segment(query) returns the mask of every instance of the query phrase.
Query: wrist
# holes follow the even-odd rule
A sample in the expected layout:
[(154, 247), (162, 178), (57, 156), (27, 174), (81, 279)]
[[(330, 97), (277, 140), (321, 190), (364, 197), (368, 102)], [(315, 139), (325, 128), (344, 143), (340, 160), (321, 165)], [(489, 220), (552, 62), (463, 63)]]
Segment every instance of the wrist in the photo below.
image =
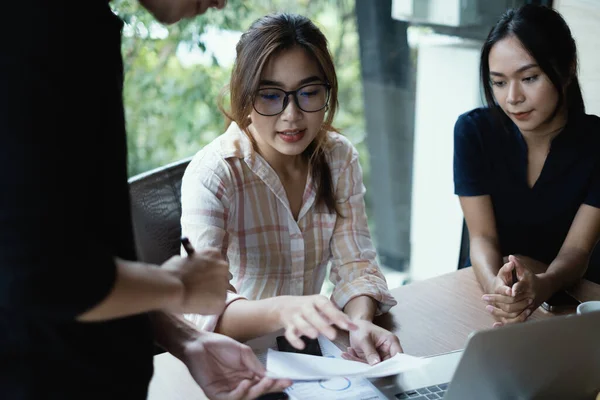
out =
[(179, 345), (180, 350), (179, 354), (174, 354), (177, 358), (185, 364), (188, 365), (188, 361), (194, 359), (200, 351), (201, 353), (203, 349), (203, 343), (201, 339), (207, 333), (196, 329), (192, 332), (186, 332), (186, 336), (182, 339)]
[(482, 285), (488, 294), (504, 293), (504, 290), (499, 290), (500, 288), (511, 287), (513, 283), (511, 279), (511, 281), (507, 282), (501, 277), (500, 268), (499, 268), (484, 278), (484, 285)]
[(205, 333), (199, 330), (195, 325), (185, 319), (183, 316), (170, 313), (160, 312), (152, 312), (150, 314), (156, 343), (182, 361), (190, 354), (189, 350), (194, 343), (198, 343), (198, 339)]
[(483, 288), (485, 293), (488, 294), (492, 294), (496, 293), (496, 289), (501, 285), (498, 281), (498, 280), (494, 278), (494, 279), (487, 281)]
[(270, 325), (272, 332), (280, 329), (285, 328), (285, 324), (284, 320), (286, 315), (286, 309), (285, 305), (294, 300), (292, 296), (285, 295), (281, 296), (278, 296), (263, 300), (269, 302), (267, 309), (269, 310), (267, 318), (267, 323), (269, 327)]
[(165, 311), (177, 313), (183, 313), (184, 311), (185, 287), (181, 279), (171, 272), (157, 268), (159, 274), (161, 275), (160, 280), (161, 284), (157, 293), (157, 297), (161, 299), (161, 305), (160, 309)]
[(372, 298), (366, 295), (362, 295), (354, 298), (349, 301), (344, 308), (344, 312), (353, 320), (357, 320), (372, 321), (375, 315), (377, 307), (376, 301)]
[(485, 288), (488, 294), (492, 294), (496, 293), (499, 288), (507, 286), (511, 287), (512, 285), (506, 283), (500, 276), (500, 271), (501, 267), (496, 269), (492, 270), (493, 272), (487, 276)]
[(539, 300), (545, 301), (554, 293), (560, 290), (562, 286), (561, 281), (551, 274), (545, 273), (536, 274), (537, 279), (538, 278), (540, 286), (539, 296)]

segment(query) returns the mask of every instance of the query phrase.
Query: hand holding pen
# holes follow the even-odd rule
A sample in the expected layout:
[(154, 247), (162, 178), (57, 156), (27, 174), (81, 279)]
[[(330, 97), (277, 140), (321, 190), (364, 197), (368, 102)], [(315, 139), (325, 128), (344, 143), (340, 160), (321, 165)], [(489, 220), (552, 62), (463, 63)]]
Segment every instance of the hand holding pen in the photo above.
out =
[[(181, 243), (189, 257), (194, 256), (192, 255), (196, 252), (194, 248), (187, 237), (182, 237), (181, 239)], [(228, 286), (228, 290), (233, 292), (237, 292), (236, 291), (235, 287), (230, 284)], [(233, 275), (229, 271), (228, 273), (228, 278), (230, 282), (232, 278), (233, 280)]]
[(219, 314), (224, 309), (228, 286), (228, 266), (217, 249), (203, 249), (195, 252), (188, 240), (181, 240), (189, 256), (185, 257), (175, 256), (163, 264), (162, 268), (167, 270), (179, 280), (182, 288), (179, 301), (173, 311), (180, 313), (193, 313), (207, 315)]

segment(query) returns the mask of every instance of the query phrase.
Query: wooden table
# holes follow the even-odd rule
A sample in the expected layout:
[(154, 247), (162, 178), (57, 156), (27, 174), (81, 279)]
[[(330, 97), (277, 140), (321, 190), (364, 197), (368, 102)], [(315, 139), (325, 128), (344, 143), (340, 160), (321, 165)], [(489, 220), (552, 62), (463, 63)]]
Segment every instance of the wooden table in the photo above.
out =
[[(463, 349), (469, 334), (473, 331), (490, 328), (495, 320), (485, 309), (485, 304), (481, 299), (483, 294), (471, 267), (437, 277), (400, 287), (392, 291), (398, 303), (389, 314), (377, 319), (376, 323), (397, 334), (406, 353), (415, 356), (428, 356)], [(600, 285), (583, 280), (570, 293), (581, 301), (600, 300)], [(528, 319), (537, 320), (555, 316), (539, 307)]]
[[(375, 322), (398, 335), (405, 353), (416, 356), (429, 356), (463, 349), (470, 333), (477, 330), (490, 329), (495, 320), (485, 309), (485, 304), (481, 299), (483, 294), (471, 268), (467, 268), (431, 279), (416, 282), (391, 290), (398, 303), (387, 315), (376, 318)], [(205, 399), (203, 393), (195, 383), (182, 363), (169, 354), (163, 354), (155, 357), (155, 372), (149, 388), (148, 400), (174, 400)], [(600, 300), (600, 285), (586, 281), (582, 281), (570, 292), (581, 301)], [(549, 313), (540, 308), (530, 316), (530, 320), (549, 318), (556, 314)], [(335, 340), (343, 346), (347, 344), (347, 336), (341, 335)]]

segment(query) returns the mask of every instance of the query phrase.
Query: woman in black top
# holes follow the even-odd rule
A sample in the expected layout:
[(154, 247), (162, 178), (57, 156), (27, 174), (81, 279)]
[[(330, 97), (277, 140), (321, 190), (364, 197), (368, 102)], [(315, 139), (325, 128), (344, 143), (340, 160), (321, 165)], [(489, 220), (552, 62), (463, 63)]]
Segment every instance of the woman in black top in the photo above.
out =
[[(470, 235), (470, 261), (485, 294), (486, 308), (497, 320), (494, 326), (523, 321), (543, 302), (556, 292), (574, 284), (587, 272), (587, 278), (598, 281), (600, 260), (589, 259), (600, 235), (600, 117), (586, 114), (577, 75), (577, 54), (575, 42), (566, 23), (557, 12), (547, 7), (527, 5), (516, 10), (507, 11), (490, 32), (481, 52), (481, 78), (488, 106), (470, 111), (460, 116), (455, 127), (454, 180), (456, 193), (459, 197)], [(519, 282), (514, 284), (511, 276), (514, 269)]]

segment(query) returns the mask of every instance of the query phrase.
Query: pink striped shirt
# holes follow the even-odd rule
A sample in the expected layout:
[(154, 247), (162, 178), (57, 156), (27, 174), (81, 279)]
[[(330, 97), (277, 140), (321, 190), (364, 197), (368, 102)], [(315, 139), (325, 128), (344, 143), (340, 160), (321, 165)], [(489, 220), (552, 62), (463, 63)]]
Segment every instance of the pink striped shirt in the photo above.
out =
[[(367, 223), (364, 201), (365, 190), (357, 151), (347, 138), (337, 133), (327, 133), (326, 158), (330, 166), (337, 204), (344, 218), (328, 212), (325, 206), (315, 206), (316, 191), (309, 173), (298, 218), (294, 219), (284, 188), (277, 174), (253, 148), (249, 138), (233, 122), (226, 132), (196, 154), (185, 171), (182, 184), (182, 235), (187, 236), (196, 249), (211, 247), (220, 248), (229, 265), (233, 278), (231, 282), (237, 292), (228, 293), (228, 303), (240, 298), (257, 300), (280, 295), (310, 295), (320, 293), (330, 261), (331, 263), (330, 279), (335, 285), (331, 299), (341, 309), (353, 298), (364, 294), (378, 301), (378, 314), (386, 312), (396, 303), (378, 266)], [(203, 329), (213, 330), (219, 316), (186, 315)]]

